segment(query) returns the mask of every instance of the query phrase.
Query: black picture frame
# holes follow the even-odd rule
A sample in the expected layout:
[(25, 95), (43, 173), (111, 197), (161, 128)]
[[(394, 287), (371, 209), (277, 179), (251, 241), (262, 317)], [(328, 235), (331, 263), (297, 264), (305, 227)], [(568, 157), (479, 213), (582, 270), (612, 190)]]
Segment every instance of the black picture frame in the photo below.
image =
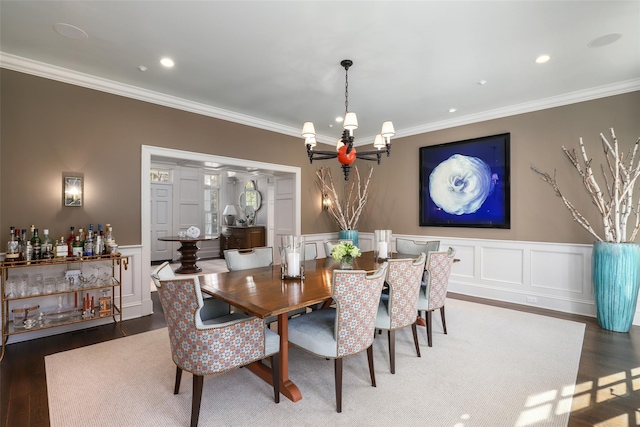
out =
[(501, 134), (423, 147), (419, 149), (420, 184), (419, 207), (419, 226), (493, 228), (510, 229), (510, 133)]

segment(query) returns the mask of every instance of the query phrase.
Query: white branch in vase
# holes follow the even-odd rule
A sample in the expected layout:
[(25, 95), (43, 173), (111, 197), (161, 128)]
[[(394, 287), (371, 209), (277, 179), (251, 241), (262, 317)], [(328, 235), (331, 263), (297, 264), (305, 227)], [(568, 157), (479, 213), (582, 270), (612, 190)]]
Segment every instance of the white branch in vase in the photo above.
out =
[(329, 212), (338, 224), (341, 230), (356, 229), (361, 215), (368, 198), (369, 185), (373, 170), (370, 170), (363, 188), (362, 180), (357, 167), (354, 167), (355, 174), (355, 178), (351, 180), (349, 184), (345, 184), (344, 198), (341, 200), (339, 192), (335, 188), (330, 167), (321, 167), (316, 173), (318, 180), (318, 184), (324, 197), (328, 198), (330, 202), (328, 209)]
[[(602, 218), (604, 233), (602, 237), (595, 231), (589, 222), (562, 193), (556, 180), (555, 173), (553, 177), (532, 165), (531, 169), (550, 185), (563, 202), (577, 222), (599, 241), (614, 242), (632, 242), (636, 239), (640, 226), (640, 199), (635, 206), (633, 200), (635, 183), (640, 175), (640, 161), (636, 163), (636, 156), (640, 142), (639, 137), (629, 152), (627, 165), (625, 163), (625, 155), (619, 151), (619, 146), (613, 127), (610, 132), (613, 143), (612, 145), (601, 132), (600, 137), (610, 176), (606, 172), (603, 165), (601, 171), (605, 183), (606, 195), (602, 190), (595, 178), (591, 165), (592, 160), (588, 156), (582, 138), (579, 139), (580, 159), (575, 150), (568, 150), (563, 145), (562, 149), (567, 157), (581, 177), (586, 190), (590, 195)], [(628, 218), (634, 212), (633, 229), (629, 239), (627, 239)]]

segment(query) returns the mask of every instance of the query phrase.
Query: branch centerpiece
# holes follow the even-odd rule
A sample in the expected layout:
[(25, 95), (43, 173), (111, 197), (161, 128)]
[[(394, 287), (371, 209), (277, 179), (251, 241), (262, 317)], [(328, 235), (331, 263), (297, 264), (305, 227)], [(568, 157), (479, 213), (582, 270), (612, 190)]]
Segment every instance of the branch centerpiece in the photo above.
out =
[(532, 164), (531, 169), (544, 181), (549, 184), (570, 212), (574, 219), (596, 239), (593, 247), (592, 266), (592, 277), (597, 319), (602, 328), (619, 332), (628, 332), (633, 322), (640, 284), (640, 245), (634, 243), (640, 229), (640, 201), (634, 202), (634, 189), (640, 175), (639, 137), (628, 153), (621, 151), (613, 127), (610, 130), (611, 142), (601, 132), (600, 137), (606, 161), (606, 167), (601, 163), (600, 170), (604, 184), (601, 186), (596, 179), (592, 166), (592, 160), (588, 155), (582, 138), (579, 139), (579, 155), (574, 148), (570, 150), (562, 146), (562, 150), (582, 179), (585, 188), (601, 216), (603, 234), (598, 233), (589, 222), (585, 216), (581, 214), (561, 190), (555, 176), (541, 171)]

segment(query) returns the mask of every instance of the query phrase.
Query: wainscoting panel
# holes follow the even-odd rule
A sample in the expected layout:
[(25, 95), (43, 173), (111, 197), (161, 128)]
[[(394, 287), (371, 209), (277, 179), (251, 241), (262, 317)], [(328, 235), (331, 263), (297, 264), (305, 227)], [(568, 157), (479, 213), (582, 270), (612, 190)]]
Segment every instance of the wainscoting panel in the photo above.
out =
[[(449, 286), (451, 292), (577, 314), (595, 317), (595, 310), (591, 279), (591, 267), (592, 245), (529, 242), (456, 238), (442, 238), (437, 236), (393, 235), (394, 239), (398, 237), (423, 241), (440, 239), (443, 250), (450, 246), (456, 249), (456, 258), (461, 261), (454, 264)], [(640, 325), (640, 300), (634, 320), (634, 325)]]
[(515, 248), (506, 248), (491, 246), (482, 246), (480, 252), (481, 278), (486, 281), (492, 282), (499, 285), (502, 284), (506, 288), (523, 285), (523, 250)]
[(558, 291), (566, 291), (572, 293), (581, 295), (585, 294), (589, 295), (591, 286), (587, 289), (584, 288), (585, 283), (589, 284), (591, 280), (585, 280), (585, 277), (590, 278), (590, 258), (586, 258), (587, 253), (571, 253), (559, 250), (550, 251), (538, 250), (531, 250), (531, 286), (534, 288), (540, 288), (542, 293), (544, 289)]

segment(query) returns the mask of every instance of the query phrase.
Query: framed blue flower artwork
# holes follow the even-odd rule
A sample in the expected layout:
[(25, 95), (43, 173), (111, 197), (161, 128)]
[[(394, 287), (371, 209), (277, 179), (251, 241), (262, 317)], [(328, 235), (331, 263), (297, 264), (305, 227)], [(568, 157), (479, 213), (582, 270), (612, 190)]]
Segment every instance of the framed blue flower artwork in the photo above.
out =
[(496, 135), (430, 146), (421, 147), (419, 155), (420, 175), (420, 209), (419, 216), (420, 226), (436, 226), (494, 228), (510, 229), (510, 133)]

